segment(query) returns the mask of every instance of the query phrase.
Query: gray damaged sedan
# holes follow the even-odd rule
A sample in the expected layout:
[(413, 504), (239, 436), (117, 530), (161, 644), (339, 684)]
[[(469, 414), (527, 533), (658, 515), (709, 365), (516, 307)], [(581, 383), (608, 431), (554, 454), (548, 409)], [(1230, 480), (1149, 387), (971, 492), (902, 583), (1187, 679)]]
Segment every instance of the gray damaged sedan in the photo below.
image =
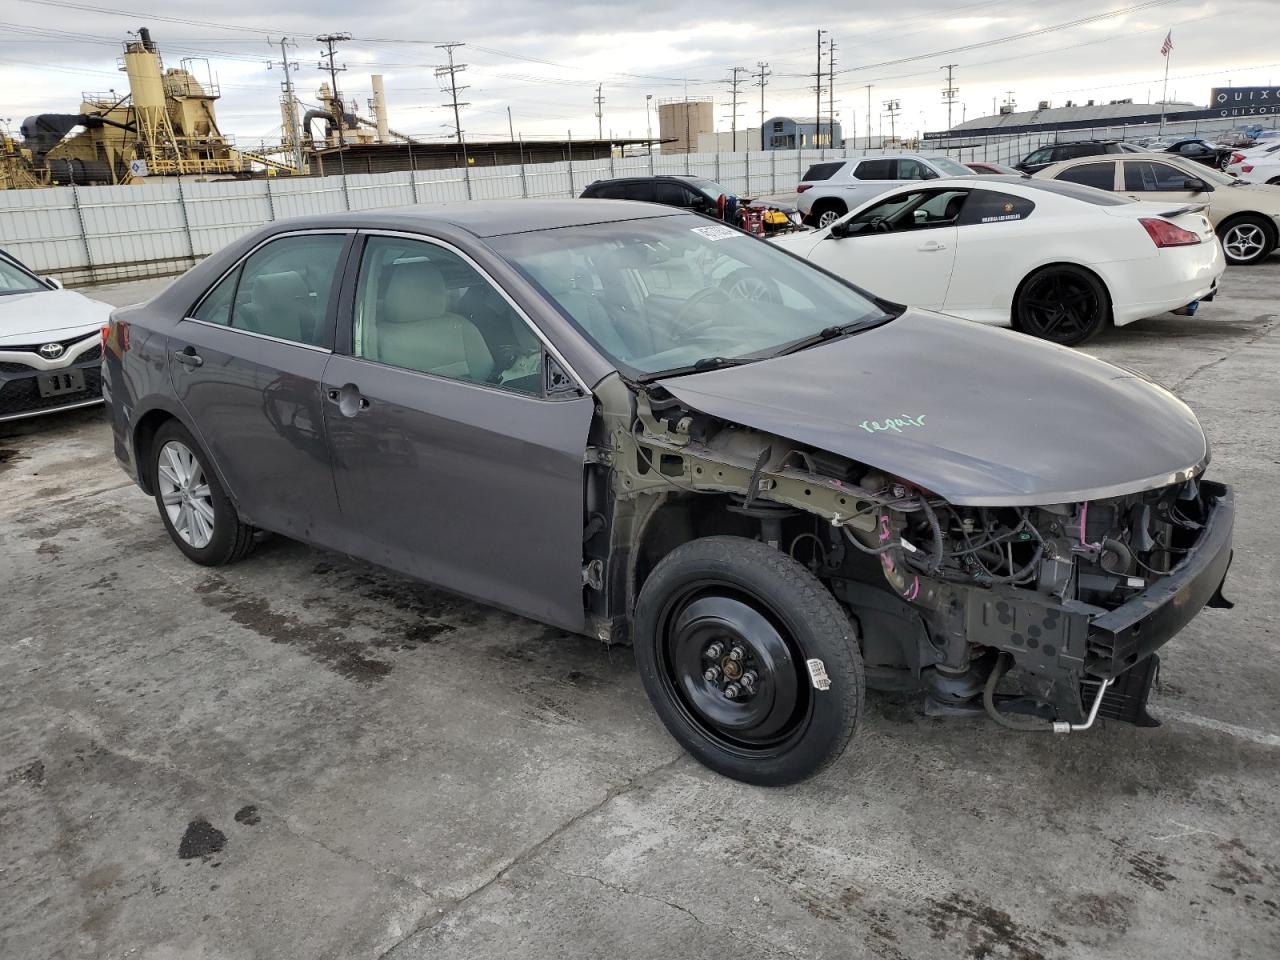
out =
[(918, 691), (933, 715), (986, 713), (1005, 728), (1065, 732), (1089, 727), (1099, 717), (1153, 724), (1145, 705), (1161, 648), (1205, 606), (1218, 606), (1231, 552), (1234, 501), (1228, 487), (1204, 478), (1209, 446), (1192, 411), (1160, 385), (1082, 354), (1006, 332), (882, 301), (764, 242), (695, 215), (649, 204), (579, 200), (478, 203), (275, 222), (208, 258), (149, 303), (115, 311), (106, 344), (106, 392), (119, 462), (155, 500), (174, 543), (194, 562), (215, 566), (244, 558), (264, 530), (336, 550), (561, 628), (633, 645), (645, 689), (670, 734), (709, 768), (748, 782), (777, 785), (808, 777), (841, 755), (861, 720), (865, 687)]

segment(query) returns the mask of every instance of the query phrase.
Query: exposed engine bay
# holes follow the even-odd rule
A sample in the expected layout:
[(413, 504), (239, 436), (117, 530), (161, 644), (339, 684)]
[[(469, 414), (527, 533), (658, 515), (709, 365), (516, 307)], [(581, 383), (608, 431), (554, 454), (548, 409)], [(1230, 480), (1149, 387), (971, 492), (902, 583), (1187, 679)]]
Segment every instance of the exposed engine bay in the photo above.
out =
[(925, 711), (937, 715), (968, 715), (984, 711), (1003, 726), (1031, 730), (1085, 729), (1099, 716), (1152, 726), (1145, 704), (1160, 661), (1154, 653), (1204, 606), (1229, 606), (1219, 592), (1229, 563), (1233, 504), (1230, 490), (1190, 472), (1147, 490), (1079, 502), (1032, 505), (959, 505), (876, 467), (709, 416), (687, 407), (657, 385), (639, 389), (620, 380), (596, 390), (603, 406), (589, 460), (585, 583), (601, 637), (618, 640), (638, 582), (668, 548), (686, 537), (728, 532), (761, 539), (809, 567), (843, 604), (859, 628), (868, 687), (925, 692)]

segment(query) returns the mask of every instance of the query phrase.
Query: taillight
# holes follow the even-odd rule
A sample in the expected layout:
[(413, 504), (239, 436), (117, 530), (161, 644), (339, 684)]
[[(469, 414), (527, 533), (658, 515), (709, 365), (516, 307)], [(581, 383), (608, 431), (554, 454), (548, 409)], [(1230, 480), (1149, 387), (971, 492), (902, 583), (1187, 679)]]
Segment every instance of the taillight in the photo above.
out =
[(110, 333), (110, 323), (102, 325), (100, 331), (101, 335), (102, 345), (105, 347), (109, 339)]
[(1244, 164), (1241, 169), (1245, 173), (1252, 173), (1254, 169), (1254, 165), (1250, 164)]
[(1198, 235), (1166, 220), (1157, 218), (1140, 218), (1140, 222), (1158, 248), (1182, 246), (1200, 243), (1201, 239)]
[(802, 193), (809, 189), (811, 185), (807, 184), (799, 184), (796, 188), (797, 194)]
[(1228, 164), (1234, 164), (1242, 162), (1245, 159), (1243, 154), (1236, 152), (1234, 152)]

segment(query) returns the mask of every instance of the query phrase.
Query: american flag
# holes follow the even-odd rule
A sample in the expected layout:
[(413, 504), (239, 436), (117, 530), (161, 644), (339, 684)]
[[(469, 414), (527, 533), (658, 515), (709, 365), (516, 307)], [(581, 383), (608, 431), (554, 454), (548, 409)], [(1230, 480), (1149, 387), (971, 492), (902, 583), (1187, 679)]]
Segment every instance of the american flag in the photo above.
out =
[(1173, 44), (1171, 36), (1171, 31), (1169, 31), (1164, 40), (1160, 51), (1162, 55), (1167, 57), (1173, 48)]

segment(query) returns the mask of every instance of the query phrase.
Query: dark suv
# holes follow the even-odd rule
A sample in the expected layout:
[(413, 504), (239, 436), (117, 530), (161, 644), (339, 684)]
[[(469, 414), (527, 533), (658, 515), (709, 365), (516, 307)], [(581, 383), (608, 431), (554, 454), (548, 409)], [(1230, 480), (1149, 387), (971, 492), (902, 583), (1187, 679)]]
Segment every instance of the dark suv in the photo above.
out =
[(1039, 148), (1028, 155), (1020, 162), (1015, 164), (1015, 168), (1027, 174), (1033, 174), (1055, 163), (1095, 155), (1134, 152), (1142, 152), (1140, 149), (1122, 141), (1080, 141), (1076, 142), (1053, 144)]
[(741, 208), (759, 211), (765, 233), (770, 234), (798, 228), (800, 216), (793, 206), (763, 200), (738, 198), (727, 187), (714, 181), (696, 176), (656, 175), (596, 181), (587, 186), (580, 198), (615, 199), (650, 202), (682, 208), (741, 226)]

